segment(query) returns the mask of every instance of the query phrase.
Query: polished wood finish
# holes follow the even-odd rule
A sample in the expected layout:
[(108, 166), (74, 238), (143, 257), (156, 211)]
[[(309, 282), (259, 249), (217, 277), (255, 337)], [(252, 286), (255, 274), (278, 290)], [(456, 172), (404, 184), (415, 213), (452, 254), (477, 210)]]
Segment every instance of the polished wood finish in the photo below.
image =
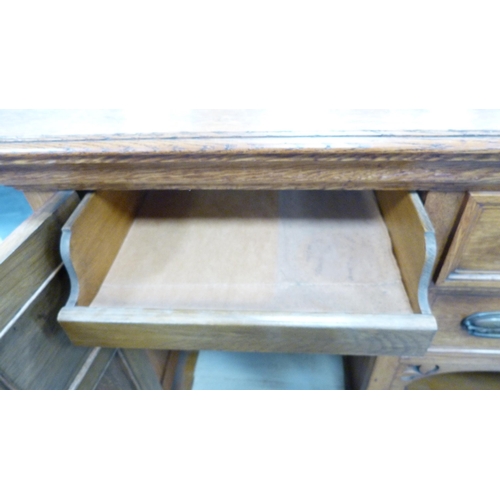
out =
[(160, 390), (162, 389), (159, 378), (152, 365), (149, 357), (147, 351), (136, 349), (129, 350), (121, 349), (118, 353), (134, 386), (139, 390)]
[(164, 389), (173, 390), (191, 390), (193, 386), (195, 369), (198, 358), (199, 351), (169, 351), (171, 354), (169, 358), (162, 385)]
[(114, 349), (105, 349), (95, 348), (89, 357), (89, 365), (81, 378), (76, 377), (70, 389), (87, 390), (155, 390), (162, 389), (147, 356), (145, 351), (138, 351), (133, 353), (129, 356), (125, 355), (123, 351)]
[[(372, 372), (370, 382), (366, 389), (406, 389), (417, 381), (446, 373), (489, 372), (500, 372), (500, 355), (490, 354), (485, 352), (481, 356), (462, 354), (446, 355), (430, 354), (422, 358), (418, 357), (414, 358), (409, 357), (395, 358), (381, 358), (378, 364)], [(478, 384), (475, 389), (482, 389)]]
[(380, 110), (292, 110), (287, 112), (267, 110), (164, 110), (143, 112), (118, 110), (88, 111), (5, 111), (0, 116), (0, 184), (40, 190), (67, 189), (211, 189), (428, 189), (452, 191), (500, 189), (500, 112), (488, 110), (453, 112), (417, 110), (388, 111)]
[(461, 321), (466, 317), (474, 313), (492, 311), (500, 311), (500, 294), (496, 293), (484, 293), (467, 291), (443, 290), (433, 290), (432, 309), (438, 320), (438, 331), (429, 350), (430, 353), (475, 353), (480, 354), (487, 352), (500, 355), (500, 339), (490, 339), (471, 336), (461, 325)]
[(56, 320), (57, 313), (67, 300), (69, 292), (69, 283), (66, 273), (62, 270), (58, 249), (61, 227), (80, 199), (72, 192), (56, 194), (24, 222), (0, 245), (0, 284), (2, 288), (0, 346), (0, 385), (8, 389), (65, 389), (72, 385), (87, 362), (92, 349), (74, 347)]
[(78, 297), (78, 305), (89, 305), (97, 293), (101, 284), (116, 256), (124, 238), (133, 220), (138, 204), (142, 198), (142, 194), (137, 192), (121, 193), (105, 192), (86, 197), (62, 229), (61, 253), (72, 282), (72, 294), (69, 301), (76, 303)]
[(102, 349), (98, 347), (92, 349), (80, 371), (75, 377), (68, 388), (70, 390), (95, 390), (104, 374), (106, 373), (112, 361), (116, 355), (116, 349)]
[[(431, 207), (430, 214), (438, 223), (442, 252), (442, 266), (438, 271), (437, 283), (430, 289), (431, 308), (437, 319), (439, 329), (424, 357), (381, 357), (355, 361), (349, 364), (353, 387), (375, 389), (401, 389), (410, 387), (419, 380), (422, 387), (444, 388), (443, 380), (455, 380), (451, 377), (438, 378), (435, 383), (431, 377), (455, 372), (500, 371), (500, 339), (472, 336), (461, 324), (463, 319), (475, 313), (500, 311), (500, 298), (498, 290), (498, 280), (500, 247), (499, 218), (499, 194), (474, 192), (452, 198), (448, 193), (435, 193), (425, 204)], [(444, 211), (440, 221), (440, 206)]]
[(394, 377), (395, 370), (399, 367), (400, 360), (397, 357), (381, 356), (375, 359), (373, 366), (373, 370), (367, 384), (363, 389), (372, 390), (382, 390), (391, 387)]
[(163, 380), (165, 379), (165, 375), (168, 369), (170, 354), (171, 356), (171, 351), (165, 350), (146, 350), (147, 355), (149, 359), (149, 362), (153, 368), (156, 374), (157, 380), (163, 384)]
[[(58, 274), (53, 277), (48, 284), (41, 289), (21, 312), (13, 318), (11, 323), (4, 332), (0, 340), (0, 380), (4, 381), (10, 389), (65, 389), (69, 387), (87, 358), (90, 349), (77, 347), (72, 344), (56, 320), (58, 312), (68, 298), (69, 284), (65, 273), (62, 269)], [(4, 296), (1, 302), (9, 302)]]
[(500, 252), (498, 251), (500, 238), (500, 193), (469, 193), (466, 206), (460, 219), (456, 232), (437, 281), (438, 285), (447, 287), (468, 288), (500, 288)]
[(466, 194), (461, 192), (453, 193), (448, 193), (432, 191), (425, 194), (425, 209), (432, 223), (435, 233), (437, 249), (434, 272), (438, 271), (442, 265), (458, 223), (457, 222), (463, 210), (465, 203)]
[(161, 390), (160, 379), (155, 371), (148, 352), (143, 350), (128, 351), (115, 349), (102, 349), (98, 347), (91, 350), (80, 371), (74, 378), (68, 389), (75, 390)]
[[(48, 201), (14, 231), (0, 246), (0, 285), (3, 291), (0, 309), (0, 388), (8, 389), (95, 389), (109, 370), (109, 365), (115, 354), (116, 349), (87, 348), (77, 347), (72, 344), (57, 321), (57, 314), (67, 301), (70, 292), (69, 279), (62, 265), (58, 250), (61, 228), (71, 213), (77, 206), (79, 199), (75, 192), (50, 194)], [(123, 358), (124, 374), (120, 379), (121, 383), (114, 383), (113, 388), (160, 389), (160, 377), (155, 374), (148, 355), (143, 351), (117, 353)], [(37, 201), (42, 201), (43, 195)]]
[(77, 195), (71, 192), (65, 192), (54, 196), (49, 203), (38, 210), (8, 236), (0, 245), (0, 287), (3, 297), (0, 303), (0, 338), (3, 329), (17, 312), (25, 305), (39, 287), (54, 273), (61, 261), (58, 250), (61, 227), (80, 201)]
[(392, 239), (394, 253), (398, 261), (402, 277), (411, 303), (414, 311), (426, 314), (431, 314), (428, 299), (428, 293), (432, 271), (436, 256), (436, 242), (434, 230), (422, 204), (416, 193), (409, 194), (402, 192), (377, 192), (378, 199), (384, 219)]
[[(434, 257), (430, 227), (421, 203), (415, 194), (395, 193), (382, 195), (395, 238), (391, 242), (372, 193), (237, 192), (157, 193), (147, 196), (126, 236), (124, 231), (114, 234), (112, 245), (116, 260), (111, 266), (108, 260), (98, 282), (87, 264), (74, 267), (85, 270), (74, 277), (72, 298), (58, 318), (77, 345), (184, 350), (209, 349), (273, 352), (311, 352), (383, 354), (424, 353), (437, 327), (428, 307), (426, 294)], [(74, 251), (77, 261), (85, 256), (87, 262), (98, 262), (105, 242), (92, 250), (92, 237), (102, 239), (107, 232), (99, 228), (102, 207), (89, 196), (65, 227), (66, 245), (72, 252), (62, 254), (69, 269)], [(411, 308), (391, 248), (391, 244), (405, 267), (406, 286), (415, 300), (415, 311)], [(90, 276), (95, 297), (89, 307), (73, 307), (85, 301), (77, 293), (87, 289), (85, 281)], [(74, 226), (88, 250), (79, 249), (72, 235)], [(128, 211), (131, 206), (123, 193), (114, 193)], [(415, 233), (409, 245), (403, 235), (405, 226)], [(118, 240), (124, 240), (118, 252)], [(416, 255), (416, 263), (409, 262)]]
[(98, 345), (106, 347), (143, 348), (183, 350), (225, 350), (267, 352), (297, 352), (343, 354), (380, 354), (395, 355), (412, 352), (424, 353), (435, 333), (436, 325), (433, 315), (321, 315), (261, 313), (257, 314), (205, 313), (175, 311), (175, 314), (160, 310), (119, 308), (107, 309), (76, 307), (64, 307), (57, 318), (75, 345)]
[(474, 371), (472, 372), (462, 372), (442, 373), (428, 377), (424, 377), (416, 380), (407, 385), (406, 389), (415, 390), (500, 390), (500, 373), (496, 372), (484, 372)]
[[(161, 189), (165, 188), (194, 189), (198, 188), (273, 189), (409, 189), (429, 190), (426, 201), (431, 218), (437, 224), (439, 261), (437, 271), (446, 263), (453, 272), (454, 259), (463, 249), (472, 248), (465, 262), (489, 266), (473, 269), (476, 274), (486, 272), (493, 279), (462, 282), (452, 290), (456, 295), (440, 294), (435, 303), (438, 319), (443, 328), (427, 356), (412, 359), (383, 357), (357, 364), (375, 371), (379, 386), (404, 387), (413, 379), (434, 373), (436, 366), (452, 369), (498, 369), (498, 361), (492, 353), (493, 345), (481, 351), (472, 340), (459, 335), (456, 328), (466, 304), (478, 308), (496, 308), (496, 299), (496, 250), (498, 216), (486, 219), (478, 239), (470, 238), (471, 226), (461, 217), (463, 192), (500, 191), (500, 124), (498, 111), (429, 112), (425, 111), (337, 111), (291, 112), (250, 110), (230, 111), (161, 111), (152, 113), (115, 111), (62, 111), (2, 111), (0, 117), (0, 182), (29, 189)], [(482, 260), (478, 258), (482, 248), (490, 248)], [(388, 379), (398, 370), (402, 371), (390, 382), (379, 382)], [(468, 236), (458, 245), (460, 234)], [(441, 286), (447, 280), (445, 269)], [(458, 246), (449, 253), (452, 243)], [(480, 213), (477, 205), (472, 212)]]
[(49, 191), (48, 192), (32, 191), (25, 191), (24, 194), (28, 202), (33, 210), (37, 210), (46, 204), (57, 192), (53, 192)]
[(177, 370), (179, 363), (179, 359), (182, 351), (169, 350), (171, 351), (164, 351), (168, 353), (164, 372), (161, 380), (162, 388), (166, 390), (170, 390), (174, 388), (174, 381), (176, 376)]
[(97, 390), (135, 390), (136, 387), (131, 377), (129, 371), (124, 363), (122, 358), (119, 354), (119, 349), (114, 354), (104, 372), (100, 377), (98, 382), (94, 389)]

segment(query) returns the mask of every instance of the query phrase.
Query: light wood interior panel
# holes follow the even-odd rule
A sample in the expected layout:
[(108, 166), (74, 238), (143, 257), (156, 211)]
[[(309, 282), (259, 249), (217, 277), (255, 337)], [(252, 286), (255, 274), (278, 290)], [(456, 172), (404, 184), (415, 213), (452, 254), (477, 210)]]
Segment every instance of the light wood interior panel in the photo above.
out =
[(372, 192), (315, 191), (267, 192), (228, 191), (224, 192), (197, 191), (193, 192), (153, 192), (148, 194), (92, 304), (101, 307), (129, 307), (218, 310), (313, 312), (380, 314), (413, 313), (392, 250), (392, 243)]
[(89, 305), (95, 296), (118, 252), (132, 221), (143, 194), (139, 192), (100, 192), (86, 197), (63, 228), (63, 234), (61, 244), (61, 252), (63, 260), (72, 280), (72, 290), (70, 302), (80, 305)]
[(46, 192), (34, 191), (24, 191), (25, 198), (26, 198), (29, 204), (33, 210), (37, 210), (47, 203), (57, 192), (55, 191)]
[(417, 194), (392, 191), (377, 192), (379, 204), (392, 240), (393, 249), (399, 265), (408, 296), (414, 311), (427, 314), (431, 313), (428, 301), (428, 291), (430, 284), (431, 276), (436, 254), (436, 241), (433, 227)]

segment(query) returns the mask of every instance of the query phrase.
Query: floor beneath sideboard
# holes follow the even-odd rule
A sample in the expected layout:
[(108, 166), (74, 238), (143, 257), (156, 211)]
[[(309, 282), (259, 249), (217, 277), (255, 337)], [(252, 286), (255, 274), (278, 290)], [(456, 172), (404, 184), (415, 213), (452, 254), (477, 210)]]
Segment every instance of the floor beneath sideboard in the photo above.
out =
[(344, 389), (344, 381), (343, 362), (341, 356), (306, 354), (245, 353), (210, 351), (202, 351), (198, 355), (194, 371), (192, 390), (339, 390)]

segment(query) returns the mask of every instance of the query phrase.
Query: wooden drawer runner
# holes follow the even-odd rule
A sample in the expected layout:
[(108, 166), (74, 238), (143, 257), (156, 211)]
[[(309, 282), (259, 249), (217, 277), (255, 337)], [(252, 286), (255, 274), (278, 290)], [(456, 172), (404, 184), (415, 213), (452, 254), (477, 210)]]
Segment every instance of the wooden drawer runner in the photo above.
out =
[(318, 352), (345, 354), (424, 354), (437, 327), (426, 298), (435, 252), (435, 241), (432, 228), (418, 197), (413, 193), (379, 193), (378, 203), (373, 192), (307, 191), (280, 192), (210, 191), (157, 191), (148, 193), (130, 192), (101, 192), (88, 195), (63, 230), (62, 255), (72, 279), (72, 294), (67, 306), (60, 313), (59, 320), (74, 343), (81, 345), (193, 350), (205, 349), (272, 352)]

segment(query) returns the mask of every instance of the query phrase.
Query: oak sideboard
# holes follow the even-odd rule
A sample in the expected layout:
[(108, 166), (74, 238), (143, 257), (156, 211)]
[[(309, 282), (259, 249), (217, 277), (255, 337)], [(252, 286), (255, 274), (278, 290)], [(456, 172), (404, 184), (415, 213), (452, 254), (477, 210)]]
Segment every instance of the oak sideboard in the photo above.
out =
[(58, 321), (73, 343), (84, 348), (120, 349), (131, 358), (135, 349), (172, 350), (218, 349), (239, 351), (327, 353), (344, 355), (351, 388), (402, 389), (418, 379), (448, 372), (473, 371), (500, 372), (500, 111), (490, 110), (314, 110), (4, 110), (0, 112), (0, 184), (22, 189), (34, 206), (42, 206), (47, 200), (77, 191), (79, 195), (64, 220), (59, 220), (60, 252), (71, 283), (70, 299), (58, 308)]

